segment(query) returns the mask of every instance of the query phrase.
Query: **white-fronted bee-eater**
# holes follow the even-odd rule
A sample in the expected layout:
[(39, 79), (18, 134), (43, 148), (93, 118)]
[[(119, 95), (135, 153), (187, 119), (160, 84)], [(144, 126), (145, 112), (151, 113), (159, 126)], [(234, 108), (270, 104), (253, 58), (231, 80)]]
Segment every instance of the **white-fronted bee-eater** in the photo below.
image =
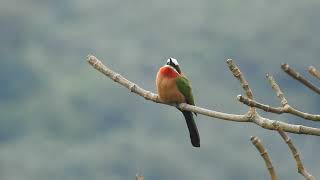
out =
[[(172, 58), (169, 58), (164, 66), (160, 68), (157, 74), (156, 81), (157, 90), (159, 97), (162, 102), (169, 103), (186, 103), (191, 105), (195, 105), (191, 87), (189, 82), (187, 78), (183, 74), (176, 59)], [(197, 127), (194, 120), (192, 112), (181, 110), (185, 118), (189, 132), (192, 145), (195, 147), (200, 147), (200, 139)]]

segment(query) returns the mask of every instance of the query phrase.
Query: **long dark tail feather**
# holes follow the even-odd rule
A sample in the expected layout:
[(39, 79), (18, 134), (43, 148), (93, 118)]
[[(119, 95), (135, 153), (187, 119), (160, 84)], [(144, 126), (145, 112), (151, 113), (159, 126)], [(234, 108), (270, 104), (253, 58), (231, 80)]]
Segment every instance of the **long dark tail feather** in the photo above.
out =
[(191, 142), (194, 147), (200, 147), (200, 138), (198, 130), (194, 120), (192, 112), (186, 111), (182, 111), (183, 114), (185, 118), (189, 131)]

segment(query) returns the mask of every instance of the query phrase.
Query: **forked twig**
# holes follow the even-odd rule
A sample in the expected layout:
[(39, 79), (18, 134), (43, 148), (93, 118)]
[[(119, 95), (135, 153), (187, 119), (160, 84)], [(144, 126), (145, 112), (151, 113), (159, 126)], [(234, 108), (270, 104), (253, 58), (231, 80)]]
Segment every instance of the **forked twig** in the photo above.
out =
[(260, 154), (264, 160), (269, 173), (272, 180), (276, 180), (278, 179), (275, 171), (270, 158), (267, 152), (267, 151), (264, 147), (261, 140), (257, 137), (256, 136), (252, 136), (250, 139), (252, 143), (260, 153)]
[(273, 124), (284, 141), (285, 141), (289, 148), (292, 153), (293, 156), (296, 162), (297, 168), (299, 173), (307, 180), (314, 180), (315, 178), (309, 173), (305, 169), (302, 162), (300, 158), (300, 156), (292, 141), (289, 137), (276, 122)]
[(320, 115), (315, 114), (311, 114), (300, 111), (290, 106), (279, 86), (276, 82), (272, 76), (267, 74), (267, 77), (268, 81), (277, 95), (280, 101), (281, 106), (279, 107), (274, 107), (260, 103), (254, 100), (242, 96), (238, 96), (238, 100), (243, 103), (251, 107), (255, 107), (264, 110), (264, 111), (278, 114), (287, 113), (309, 120), (316, 121), (320, 121)]

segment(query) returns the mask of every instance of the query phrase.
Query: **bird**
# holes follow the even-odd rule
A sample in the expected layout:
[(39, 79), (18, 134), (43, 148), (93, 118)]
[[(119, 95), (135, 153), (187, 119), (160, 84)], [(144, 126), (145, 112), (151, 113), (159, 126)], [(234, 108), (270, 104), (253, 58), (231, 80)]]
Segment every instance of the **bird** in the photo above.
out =
[[(195, 105), (194, 98), (192, 93), (192, 89), (189, 81), (186, 77), (181, 71), (178, 61), (174, 58), (169, 58), (164, 66), (163, 66), (158, 70), (156, 78), (156, 86), (158, 95), (161, 102), (168, 103), (173, 103), (177, 104), (182, 103), (186, 103), (191, 105)], [(179, 109), (182, 113), (185, 119), (189, 132), (191, 143), (194, 147), (200, 147), (200, 138), (198, 130), (196, 124), (194, 120), (193, 113), (189, 111)]]

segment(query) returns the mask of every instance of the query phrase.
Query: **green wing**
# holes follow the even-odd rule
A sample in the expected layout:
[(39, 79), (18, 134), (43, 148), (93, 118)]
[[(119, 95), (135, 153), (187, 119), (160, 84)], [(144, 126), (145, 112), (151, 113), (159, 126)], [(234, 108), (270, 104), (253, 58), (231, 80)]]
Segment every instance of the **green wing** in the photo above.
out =
[(188, 79), (182, 76), (176, 78), (176, 84), (179, 91), (185, 96), (187, 103), (191, 105), (195, 105), (194, 100), (192, 93), (192, 89), (188, 80)]

